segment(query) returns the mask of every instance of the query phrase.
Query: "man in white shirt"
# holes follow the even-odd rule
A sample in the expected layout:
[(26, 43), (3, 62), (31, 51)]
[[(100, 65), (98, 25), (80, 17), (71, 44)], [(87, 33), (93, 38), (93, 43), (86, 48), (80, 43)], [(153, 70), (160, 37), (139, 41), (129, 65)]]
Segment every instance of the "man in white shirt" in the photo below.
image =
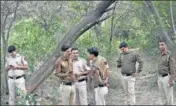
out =
[(16, 50), (15, 46), (12, 45), (8, 47), (8, 51), (9, 55), (7, 58), (6, 63), (6, 71), (8, 71), (8, 76), (9, 80), (8, 78), (9, 94), (9, 105), (15, 105), (15, 89), (17, 88), (23, 92), (20, 95), (24, 97), (26, 96), (25, 80), (24, 76), (25, 78), (25, 73), (24, 71), (28, 69), (28, 64), (26, 60), (25, 61), (24, 57), (17, 53)]
[(85, 59), (84, 58), (80, 58), (79, 55), (78, 48), (72, 48), (72, 52), (73, 66), (73, 72), (77, 77), (77, 81), (75, 82), (76, 92), (75, 104), (78, 105), (88, 105), (87, 98), (87, 84), (86, 86), (87, 79), (87, 75), (88, 75), (90, 71), (89, 72), (90, 68), (87, 65), (87, 63)]

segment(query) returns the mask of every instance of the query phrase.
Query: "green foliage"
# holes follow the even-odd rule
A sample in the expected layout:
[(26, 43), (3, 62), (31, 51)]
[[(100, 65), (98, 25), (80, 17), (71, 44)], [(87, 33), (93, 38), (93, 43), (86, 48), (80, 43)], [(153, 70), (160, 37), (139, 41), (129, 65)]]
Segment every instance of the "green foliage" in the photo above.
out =
[[(83, 34), (75, 43), (74, 45), (78, 47), (80, 51), (82, 57), (87, 58), (87, 48), (94, 46), (98, 47), (101, 51), (100, 54), (106, 57), (113, 53), (117, 52), (119, 48), (118, 47), (120, 42), (125, 41), (128, 43), (130, 48), (140, 48), (140, 49), (150, 53), (152, 55), (156, 55), (158, 51), (157, 46), (156, 38), (155, 38), (157, 31), (158, 25), (156, 25), (156, 21), (151, 14), (147, 12), (143, 6), (145, 2), (141, 1), (127, 1), (118, 6), (120, 8), (116, 8), (114, 20), (114, 25), (115, 29), (129, 30), (129, 36), (127, 37), (119, 36), (113, 35), (113, 39), (110, 43), (111, 23), (111, 18), (101, 23), (101, 33), (103, 34), (97, 37), (92, 29)], [(59, 39), (63, 37), (68, 29), (77, 24), (80, 23), (86, 13), (90, 11), (95, 5), (95, 2), (73, 1), (72, 2), (68, 1), (65, 10), (61, 10), (66, 13), (62, 16), (54, 15), (53, 21), (49, 25), (47, 30), (44, 29), (42, 25), (38, 24), (38, 22), (32, 18), (27, 19), (23, 19), (16, 23), (10, 37), (9, 44), (13, 44), (16, 45), (19, 52), (28, 58), (30, 68), (33, 69), (36, 63), (47, 57), (47, 55), (51, 53), (58, 43)], [(153, 2), (156, 7), (161, 17), (163, 22), (166, 29), (171, 29), (170, 10), (170, 6), (168, 1), (155, 1)], [(173, 2), (173, 14), (175, 17), (175, 7), (176, 2)], [(93, 6), (89, 5), (93, 2)]]
[(97, 37), (94, 33), (90, 33), (93, 31), (89, 31), (82, 35), (76, 42), (74, 46), (78, 47), (80, 52), (80, 56), (85, 57), (83, 58), (87, 58), (88, 53), (87, 52), (87, 48), (92, 47), (97, 47), (99, 49), (100, 53), (100, 55), (107, 57), (114, 53), (118, 51), (119, 42), (116, 38), (112, 40), (112, 42), (110, 43), (108, 31), (106, 30), (102, 30), (102, 35), (100, 35), (97, 39)]
[(16, 95), (20, 96), (17, 98), (17, 105), (28, 105), (26, 104), (34, 105), (35, 104), (34, 95), (36, 94), (28, 94), (24, 93), (21, 89), (17, 88), (16, 89)]
[(13, 44), (14, 45), (17, 47), (18, 53), (19, 51), (22, 55), (26, 56), (29, 62), (30, 69), (31, 68), (33, 68), (35, 63), (35, 62), (40, 61), (45, 57), (53, 50), (55, 46), (55, 42), (52, 41), (54, 40), (51, 34), (43, 29), (31, 19), (27, 19), (29, 20), (22, 20), (19, 22), (14, 26), (14, 30), (12, 31), (11, 36), (9, 40), (9, 45)]
[(57, 102), (58, 100), (59, 95), (60, 97), (60, 90), (58, 89), (61, 89), (56, 86), (53, 86), (52, 95), (52, 103), (54, 104), (58, 104)]

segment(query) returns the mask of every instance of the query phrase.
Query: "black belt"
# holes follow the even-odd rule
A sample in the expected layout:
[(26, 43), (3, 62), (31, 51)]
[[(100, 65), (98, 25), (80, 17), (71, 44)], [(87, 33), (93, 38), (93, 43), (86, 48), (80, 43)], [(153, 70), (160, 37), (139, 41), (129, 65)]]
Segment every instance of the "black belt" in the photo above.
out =
[(13, 77), (9, 76), (9, 78), (14, 79), (18, 79), (22, 77), (24, 77), (24, 75), (20, 75), (22, 76)]
[(160, 75), (163, 77), (168, 76), (168, 74), (162, 74), (164, 75)]
[(131, 76), (133, 74), (129, 73), (127, 74), (121, 74), (124, 76)]
[(105, 87), (107, 85), (103, 84), (99, 84), (98, 86), (94, 86), (94, 88), (101, 87)]
[(88, 78), (85, 78), (78, 80), (78, 82), (86, 81), (87, 79)]
[(64, 85), (70, 85), (70, 86), (75, 84), (72, 82), (63, 82)]

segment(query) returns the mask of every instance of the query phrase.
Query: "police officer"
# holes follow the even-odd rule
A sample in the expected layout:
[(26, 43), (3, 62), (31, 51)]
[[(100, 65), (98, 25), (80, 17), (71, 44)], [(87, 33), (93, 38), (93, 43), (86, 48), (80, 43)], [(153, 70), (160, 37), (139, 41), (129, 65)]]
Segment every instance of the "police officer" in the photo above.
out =
[(88, 105), (87, 98), (87, 75), (89, 74), (90, 70), (90, 69), (87, 65), (87, 61), (83, 58), (79, 57), (79, 53), (78, 48), (72, 48), (72, 52), (73, 66), (73, 72), (77, 77), (77, 79), (75, 83), (76, 91), (76, 95), (75, 104), (78, 105)]
[[(123, 87), (125, 91), (125, 100), (126, 104), (131, 105), (135, 105), (136, 100), (135, 99), (135, 81), (137, 73), (140, 73), (142, 70), (143, 66), (143, 62), (138, 54), (129, 51), (127, 43), (123, 42), (122, 42), (119, 47), (122, 53), (121, 52), (119, 58), (117, 62), (117, 67), (120, 68), (121, 68), (121, 74), (122, 74), (121, 78)], [(136, 64), (137, 60), (139, 64), (138, 70), (136, 73)]]
[(106, 105), (105, 100), (105, 96), (108, 92), (109, 80), (108, 82), (109, 78), (109, 66), (106, 59), (104, 57), (100, 56), (98, 51), (97, 48), (93, 47), (89, 48), (88, 48), (87, 52), (88, 50), (89, 54), (88, 57), (90, 61), (91, 68), (92, 74), (91, 72), (93, 79), (94, 83), (95, 99), (96, 105)]
[(7, 58), (6, 63), (6, 71), (8, 71), (8, 79), (9, 95), (9, 105), (15, 105), (15, 94), (16, 94), (15, 90), (16, 88), (20, 90), (21, 91), (20, 95), (24, 98), (25, 98), (27, 91), (26, 93), (25, 82), (25, 77), (24, 79), (25, 74), (25, 70), (29, 69), (28, 68), (28, 64), (26, 60), (25, 61), (24, 56), (21, 55), (16, 52), (16, 49), (14, 45), (12, 45), (8, 47), (8, 51), (9, 55)]
[(71, 49), (69, 45), (66, 44), (62, 46), (61, 49), (63, 53), (63, 55), (57, 59), (56, 64), (56, 68), (55, 75), (60, 78), (61, 82), (60, 89), (61, 91), (62, 105), (74, 105), (75, 99), (75, 86), (74, 81), (75, 83), (76, 77), (74, 73), (73, 75), (73, 66), (71, 56)]
[[(173, 93), (174, 77), (174, 72), (175, 68), (174, 66), (175, 62), (174, 64), (174, 59), (171, 53), (167, 48), (167, 46), (164, 40), (164, 39), (161, 38), (159, 41), (159, 49), (161, 53), (161, 54), (158, 61), (159, 65), (158, 63), (158, 85), (160, 93), (160, 98), (163, 102), (162, 105), (173, 105)], [(164, 97), (163, 101), (162, 98), (162, 97)]]

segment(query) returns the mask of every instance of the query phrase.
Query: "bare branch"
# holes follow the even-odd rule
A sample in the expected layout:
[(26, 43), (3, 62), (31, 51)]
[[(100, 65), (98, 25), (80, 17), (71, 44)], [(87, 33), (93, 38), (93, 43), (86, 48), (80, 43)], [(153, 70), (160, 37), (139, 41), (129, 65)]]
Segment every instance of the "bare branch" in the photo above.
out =
[[(5, 28), (7, 19), (9, 15), (9, 10), (8, 10), (5, 16), (5, 18), (1, 27), (2, 29), (1, 28), (2, 33), (2, 37), (3, 35), (5, 39)], [(5, 1), (5, 3), (6, 9), (8, 6), (7, 5), (7, 1)], [(8, 9), (9, 9), (9, 8), (8, 7)]]
[[(110, 7), (105, 10), (105, 12), (107, 12), (115, 9), (116, 7), (117, 1), (115, 1)], [(114, 4), (114, 5), (113, 6), (113, 4)]]
[(114, 26), (115, 26), (119, 20), (127, 14), (131, 12), (133, 12), (139, 10), (141, 8), (142, 8), (142, 6), (135, 9), (124, 12), (118, 19), (117, 18), (115, 23)]
[[(111, 44), (113, 33), (112, 35), (114, 26), (113, 24), (115, 11), (116, 6), (117, 2), (115, 4), (115, 8), (114, 8), (112, 13), (113, 15), (111, 21), (111, 29), (110, 42)], [(110, 47), (111, 49), (111, 46)]]
[(170, 7), (171, 19), (172, 24), (174, 33), (174, 35), (176, 35), (176, 31), (173, 18), (173, 14), (172, 5), (172, 1), (170, 1)]
[(16, 6), (14, 12), (14, 16), (12, 21), (8, 29), (7, 35), (7, 39), (8, 41), (9, 37), (10, 30), (12, 26), (14, 21), (15, 21), (17, 12), (17, 9), (19, 5), (19, 1), (16, 1)]
[(105, 12), (107, 12), (116, 8), (115, 7), (114, 5), (113, 7), (111, 7), (105, 10)]

